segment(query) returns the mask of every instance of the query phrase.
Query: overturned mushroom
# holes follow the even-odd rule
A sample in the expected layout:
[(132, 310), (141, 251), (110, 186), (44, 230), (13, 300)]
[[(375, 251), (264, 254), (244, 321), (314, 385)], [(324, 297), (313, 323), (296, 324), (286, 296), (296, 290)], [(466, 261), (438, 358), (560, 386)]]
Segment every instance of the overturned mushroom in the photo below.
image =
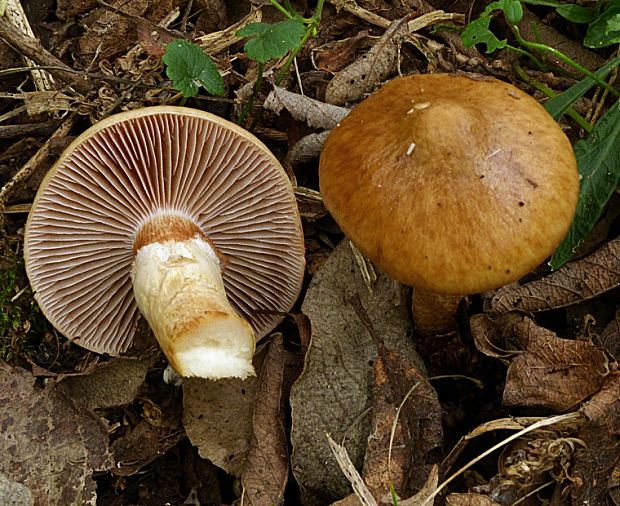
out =
[(185, 108), (162, 106), (121, 113), (101, 121), (78, 137), (66, 150), (42, 182), (27, 223), (24, 250), (27, 270), (37, 301), (48, 320), (68, 338), (95, 352), (117, 355), (130, 349), (140, 312), (149, 323), (168, 360), (180, 375), (213, 378), (251, 376), (255, 341), (277, 325), (298, 297), (304, 269), (304, 248), (300, 220), (291, 184), (277, 160), (259, 140), (238, 126), (206, 112)]
[(430, 74), (401, 77), (393, 80), (355, 107), (332, 132), (325, 143), (320, 162), (320, 185), (325, 204), (345, 233), (363, 253), (398, 281), (414, 287), (414, 320), (419, 331), (428, 334), (446, 332), (453, 324), (458, 296), (492, 289), (514, 281), (532, 270), (551, 254), (566, 233), (574, 216), (579, 188), (575, 158), (569, 141), (558, 125), (534, 99), (514, 86), (494, 79), (465, 75)]

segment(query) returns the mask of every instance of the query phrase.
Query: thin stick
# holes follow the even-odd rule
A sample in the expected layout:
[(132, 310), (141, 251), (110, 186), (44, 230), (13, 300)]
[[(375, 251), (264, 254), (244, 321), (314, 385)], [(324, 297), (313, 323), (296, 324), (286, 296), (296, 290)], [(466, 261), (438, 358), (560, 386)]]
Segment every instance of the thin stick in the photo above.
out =
[[(69, 132), (75, 123), (76, 119), (75, 115), (70, 115), (39, 149), (21, 168), (10, 181), (5, 184), (0, 190), (0, 211), (5, 209), (7, 200), (12, 193), (16, 185), (24, 181), (46, 160), (50, 153), (50, 149), (53, 143), (62, 138), (66, 137)], [(4, 213), (0, 213), (0, 226), (4, 225)]]

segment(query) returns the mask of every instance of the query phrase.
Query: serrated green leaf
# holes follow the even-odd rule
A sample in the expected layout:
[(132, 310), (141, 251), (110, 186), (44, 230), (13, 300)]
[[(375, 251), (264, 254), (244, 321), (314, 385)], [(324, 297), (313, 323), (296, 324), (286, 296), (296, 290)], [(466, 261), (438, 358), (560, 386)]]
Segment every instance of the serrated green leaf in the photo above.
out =
[(551, 259), (551, 265), (553, 269), (557, 269), (570, 259), (578, 246), (585, 239), (600, 217), (609, 199), (617, 187), (620, 179), (620, 101), (618, 101), (599, 119), (588, 138), (577, 143), (574, 148), (581, 180), (581, 188), (579, 201), (575, 218), (568, 234), (556, 250)]
[(305, 34), (305, 28), (303, 22), (297, 19), (290, 19), (275, 24), (259, 23), (252, 23), (237, 31), (236, 35), (240, 37), (248, 37), (249, 39), (244, 46), (244, 49), (249, 58), (262, 63), (280, 58), (288, 52), (297, 48)]
[(166, 74), (173, 82), (173, 87), (183, 94), (187, 98), (197, 95), (200, 87), (204, 87), (209, 94), (219, 96), (224, 94), (224, 82), (214, 62), (199, 46), (183, 39), (177, 39), (166, 45), (165, 53), (162, 59), (166, 65)]
[(556, 7), (556, 12), (569, 21), (573, 23), (582, 24), (590, 23), (596, 19), (597, 15), (594, 10), (575, 4), (564, 4)]
[[(547, 111), (555, 120), (559, 120), (566, 111), (596, 83), (590, 77), (586, 77), (563, 92), (549, 99), (544, 106)], [(612, 70), (620, 64), (620, 57), (615, 57), (594, 73), (599, 77), (604, 78)]]
[(471, 47), (477, 44), (482, 44), (486, 45), (485, 53), (491, 53), (497, 50), (506, 47), (508, 41), (504, 40), (500, 40), (490, 31), (489, 26), (491, 18), (487, 16), (483, 16), (469, 23), (465, 28), (461, 35), (465, 47)]
[(591, 48), (602, 48), (613, 44), (620, 43), (620, 6), (615, 5), (606, 10), (593, 22), (589, 26), (583, 42), (584, 45)]

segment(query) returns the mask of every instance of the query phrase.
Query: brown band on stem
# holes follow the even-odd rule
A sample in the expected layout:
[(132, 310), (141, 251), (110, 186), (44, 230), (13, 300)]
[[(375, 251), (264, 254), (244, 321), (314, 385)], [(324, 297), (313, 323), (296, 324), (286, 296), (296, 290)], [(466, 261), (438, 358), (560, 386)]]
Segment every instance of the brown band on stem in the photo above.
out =
[(198, 236), (210, 245), (220, 261), (220, 267), (223, 271), (228, 264), (228, 260), (226, 256), (222, 254), (193, 221), (182, 216), (173, 214), (162, 214), (152, 218), (141, 227), (136, 236), (133, 247), (133, 252), (134, 256), (143, 247), (153, 243), (163, 243), (169, 241), (184, 241)]
[(184, 241), (192, 238), (198, 235), (202, 238), (206, 239), (199, 227), (193, 221), (178, 215), (174, 215), (167, 214), (153, 217), (143, 225), (137, 233), (133, 248), (134, 255), (143, 247), (153, 243), (161, 243), (169, 241)]

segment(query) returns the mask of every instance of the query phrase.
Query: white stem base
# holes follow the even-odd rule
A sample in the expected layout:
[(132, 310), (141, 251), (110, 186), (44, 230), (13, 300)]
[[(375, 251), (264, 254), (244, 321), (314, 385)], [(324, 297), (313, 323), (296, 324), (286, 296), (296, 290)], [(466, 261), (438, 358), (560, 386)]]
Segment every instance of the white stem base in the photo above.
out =
[(216, 379), (228, 377), (244, 378), (255, 375), (252, 363), (255, 347), (255, 336), (249, 323), (238, 315), (227, 300), (217, 255), (208, 242), (197, 236), (183, 241), (154, 242), (140, 248), (136, 254), (132, 271), (134, 294), (140, 311), (150, 325), (161, 347), (173, 368), (182, 376)]

